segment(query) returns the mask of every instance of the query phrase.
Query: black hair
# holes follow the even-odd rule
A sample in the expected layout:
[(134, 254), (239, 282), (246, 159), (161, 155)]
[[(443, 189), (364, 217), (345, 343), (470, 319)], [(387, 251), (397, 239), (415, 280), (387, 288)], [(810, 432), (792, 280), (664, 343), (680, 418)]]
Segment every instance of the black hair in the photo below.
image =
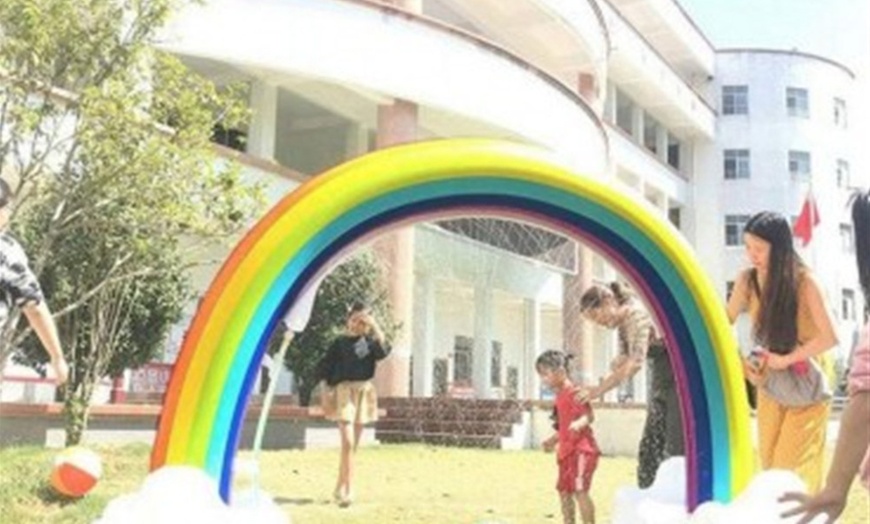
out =
[(364, 301), (357, 300), (353, 302), (350, 306), (348, 310), (348, 316), (355, 313), (369, 311), (370, 307), (368, 303)]
[(623, 305), (635, 296), (627, 284), (617, 281), (613, 281), (606, 286), (595, 284), (585, 291), (581, 298), (580, 305), (581, 313), (591, 310), (599, 308), (607, 297), (613, 297), (619, 305)]
[(805, 267), (799, 255), (795, 251), (792, 231), (788, 221), (782, 214), (766, 211), (755, 214), (745, 225), (744, 232), (755, 236), (769, 243), (770, 249), (766, 279), (763, 290), (760, 285), (756, 269), (750, 270), (750, 282), (751, 290), (759, 300), (759, 311), (753, 331), (755, 342), (778, 354), (786, 354), (792, 351), (798, 342), (797, 320), (800, 271)]
[(4, 179), (0, 178), (0, 209), (4, 208), (11, 202), (12, 198), (12, 191), (8, 183)]
[(544, 369), (553, 371), (563, 369), (567, 372), (569, 369), (569, 364), (574, 355), (572, 354), (557, 350), (547, 350), (538, 356), (535, 365), (537, 369)]
[(870, 315), (870, 189), (854, 194), (851, 209), (852, 213), (853, 229), (855, 240), (855, 249), (859, 280), (864, 297), (864, 316)]

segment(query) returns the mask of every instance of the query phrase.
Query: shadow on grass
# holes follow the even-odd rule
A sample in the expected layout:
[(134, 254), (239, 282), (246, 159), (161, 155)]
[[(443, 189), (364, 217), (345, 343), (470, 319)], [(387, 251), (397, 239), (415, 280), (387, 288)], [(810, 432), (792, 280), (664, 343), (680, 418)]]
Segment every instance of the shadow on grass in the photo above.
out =
[(56, 505), (63, 507), (78, 503), (82, 498), (71, 497), (61, 494), (50, 485), (48, 484), (42, 484), (35, 489), (34, 493), (43, 503), (48, 504)]
[(313, 504), (317, 501), (311, 498), (296, 498), (280, 497), (276, 497), (274, 501), (278, 504), (284, 504), (301, 506)]

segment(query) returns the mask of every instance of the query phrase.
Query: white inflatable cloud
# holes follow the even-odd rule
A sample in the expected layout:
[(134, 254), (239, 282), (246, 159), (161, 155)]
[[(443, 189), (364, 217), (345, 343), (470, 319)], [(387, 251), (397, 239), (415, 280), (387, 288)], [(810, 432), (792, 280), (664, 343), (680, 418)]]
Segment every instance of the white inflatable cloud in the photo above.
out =
[[(732, 524), (736, 522), (750, 522), (754, 524), (796, 523), (799, 518), (783, 519), (779, 515), (790, 506), (777, 501), (782, 494), (793, 491), (806, 491), (803, 483), (793, 472), (774, 470), (759, 473), (741, 494), (729, 504), (710, 502), (700, 505), (692, 515), (685, 511), (686, 493), (685, 461), (681, 456), (667, 460), (661, 465), (653, 485), (646, 489), (631, 487), (620, 488), (614, 499), (613, 524)], [(826, 518), (822, 516), (813, 520), (811, 524), (824, 522)]]
[(138, 492), (121, 496), (111, 501), (95, 524), (189, 524), (193, 522), (205, 522), (217, 524), (247, 524), (253, 522), (260, 524), (289, 524), (290, 520), (266, 493), (261, 491), (234, 494), (234, 503), (228, 506), (219, 497), (215, 481), (198, 468), (183, 466), (167, 466), (152, 472), (146, 479)]

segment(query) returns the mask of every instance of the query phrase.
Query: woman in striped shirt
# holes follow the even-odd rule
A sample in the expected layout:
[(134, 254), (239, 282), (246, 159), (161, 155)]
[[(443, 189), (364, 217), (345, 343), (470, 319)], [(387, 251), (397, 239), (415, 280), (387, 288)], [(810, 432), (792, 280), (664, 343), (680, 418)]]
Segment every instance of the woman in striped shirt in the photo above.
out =
[(646, 420), (641, 440), (639, 444), (637, 478), (639, 487), (645, 488), (651, 485), (660, 464), (668, 457), (684, 455), (684, 441), (683, 428), (676, 385), (667, 350), (662, 339), (658, 334), (649, 312), (640, 300), (623, 283), (613, 282), (607, 286), (595, 285), (585, 291), (581, 299), (581, 315), (588, 320), (605, 327), (617, 330), (619, 337), (619, 354), (611, 364), (611, 373), (602, 380), (599, 385), (581, 392), (580, 397), (588, 400), (599, 398), (609, 391), (628, 381), (642, 368), (645, 360), (651, 371)]

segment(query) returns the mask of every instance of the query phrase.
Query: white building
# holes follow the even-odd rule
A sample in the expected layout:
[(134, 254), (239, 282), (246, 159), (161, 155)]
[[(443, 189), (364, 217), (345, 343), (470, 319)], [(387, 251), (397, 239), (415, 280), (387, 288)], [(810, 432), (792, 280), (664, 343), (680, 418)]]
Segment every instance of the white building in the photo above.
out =
[[(843, 200), (852, 143), (847, 125), (853, 75), (842, 65), (796, 52), (716, 50), (675, 0), (396, 0), (215, 0), (190, 9), (172, 23), (165, 45), (193, 68), (220, 83), (247, 82), (253, 119), (248, 129), (233, 131), (246, 141), (227, 140), (252, 175), (270, 180), (273, 200), (325, 169), (383, 146), (428, 138), (467, 136), (505, 137), (554, 150), (578, 170), (594, 174), (652, 204), (682, 230), (723, 292), (742, 261), (732, 230), (743, 216), (765, 208), (796, 216), (811, 177), (822, 220), (807, 261), (816, 264), (836, 307), (843, 340), (850, 340), (859, 294), (848, 244)], [(594, 280), (615, 277), (603, 260), (575, 243), (489, 221), (465, 221), (441, 227), (428, 223), (394, 234), (382, 242), (399, 277), (391, 279), (394, 307), (409, 331), (396, 348), (379, 386), (385, 395), (428, 395), (457, 386), (471, 386), (476, 396), (537, 398), (540, 393), (531, 362), (542, 349), (565, 347), (582, 355), (579, 375), (593, 382), (603, 375), (615, 350), (614, 334), (585, 325), (576, 315), (580, 292)], [(642, 400), (645, 380), (639, 376), (632, 397)], [(198, 284), (204, 288), (212, 276), (206, 271)]]

